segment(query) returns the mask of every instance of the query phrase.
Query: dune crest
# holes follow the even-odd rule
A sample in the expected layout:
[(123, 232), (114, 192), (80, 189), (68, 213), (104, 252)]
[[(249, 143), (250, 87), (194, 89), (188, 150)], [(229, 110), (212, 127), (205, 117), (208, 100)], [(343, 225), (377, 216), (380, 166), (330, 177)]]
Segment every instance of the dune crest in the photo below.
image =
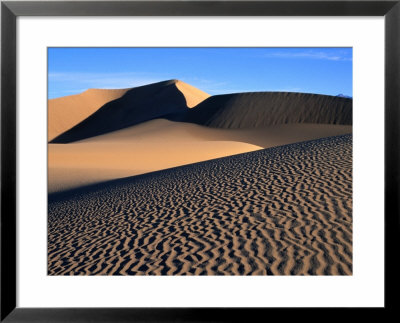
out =
[(194, 107), (209, 97), (211, 96), (205, 92), (190, 85), (181, 81), (177, 80), (175, 84), (177, 88), (181, 91), (184, 96), (186, 100), (186, 103), (189, 108), (193, 108)]
[(190, 86), (178, 80), (170, 80), (129, 89), (124, 95), (117, 99), (107, 103), (87, 118), (72, 128), (52, 140), (51, 143), (68, 143), (100, 135), (118, 130), (167, 115), (176, 113), (183, 112), (193, 105), (206, 98), (207, 94)]

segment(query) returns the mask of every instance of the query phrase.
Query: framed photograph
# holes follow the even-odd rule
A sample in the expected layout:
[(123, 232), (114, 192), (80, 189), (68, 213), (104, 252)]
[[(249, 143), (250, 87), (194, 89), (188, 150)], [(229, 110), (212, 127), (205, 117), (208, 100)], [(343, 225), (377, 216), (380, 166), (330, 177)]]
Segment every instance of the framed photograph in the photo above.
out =
[(307, 308), (362, 308), (391, 309), (395, 304), (388, 291), (397, 284), (392, 261), (399, 229), (398, 206), (398, 151), (400, 26), (398, 1), (41, 1), (3, 1), (1, 5), (1, 186), (1, 322), (46, 321), (58, 322), (221, 321), (249, 320), (267, 311)]

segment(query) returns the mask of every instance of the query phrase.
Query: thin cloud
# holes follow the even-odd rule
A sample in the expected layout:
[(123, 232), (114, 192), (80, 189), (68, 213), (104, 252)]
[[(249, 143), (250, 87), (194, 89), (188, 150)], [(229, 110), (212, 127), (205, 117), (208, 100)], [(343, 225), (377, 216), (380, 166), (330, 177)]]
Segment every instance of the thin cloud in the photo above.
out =
[(223, 81), (215, 81), (215, 80), (190, 76), (190, 77), (183, 76), (180, 80), (189, 84), (207, 93), (212, 95), (221, 94), (231, 93), (235, 91), (233, 90), (228, 90), (228, 88), (232, 85), (227, 82)]
[(249, 89), (245, 88), (239, 89), (233, 89), (225, 88), (204, 90), (208, 93), (214, 95), (226, 94), (237, 93), (258, 92), (302, 92), (302, 89), (297, 87), (292, 87), (294, 88), (269, 88)]
[(301, 92), (302, 90), (301, 88), (297, 87), (287, 87), (283, 88), (270, 88), (265, 91), (274, 92)]
[(314, 59), (320, 60), (339, 61), (352, 61), (352, 57), (350, 57), (343, 52), (338, 52), (332, 53), (328, 51), (318, 51), (310, 50), (308, 51), (303, 51), (281, 52), (274, 52), (263, 55), (263, 57), (268, 58), (281, 58)]
[(66, 90), (50, 91), (49, 92), (50, 95), (63, 94), (73, 93), (82, 92), (88, 89), (83, 88), (81, 89), (76, 89)]
[(67, 72), (51, 72), (48, 76), (50, 82), (54, 83), (63, 82), (72, 82), (75, 84), (80, 84), (80, 88), (85, 85), (87, 89), (88, 88), (123, 88), (139, 86), (157, 82), (164, 80), (158, 77), (154, 77), (146, 76), (136, 73), (89, 73)]
[(213, 95), (225, 94), (238, 93), (243, 92), (242, 90), (230, 89), (209, 89), (204, 91), (206, 92)]

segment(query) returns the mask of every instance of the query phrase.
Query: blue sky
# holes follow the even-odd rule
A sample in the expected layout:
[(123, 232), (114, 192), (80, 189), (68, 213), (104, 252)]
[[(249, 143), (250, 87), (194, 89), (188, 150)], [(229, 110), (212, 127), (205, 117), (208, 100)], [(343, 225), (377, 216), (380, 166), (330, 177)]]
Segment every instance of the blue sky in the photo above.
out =
[(333, 95), (342, 94), (352, 96), (352, 48), (347, 48), (48, 48), (48, 97), (53, 98), (80, 93), (90, 88), (128, 88), (170, 79), (178, 79), (194, 86), (212, 95), (239, 92), (264, 91), (283, 91), (313, 93)]

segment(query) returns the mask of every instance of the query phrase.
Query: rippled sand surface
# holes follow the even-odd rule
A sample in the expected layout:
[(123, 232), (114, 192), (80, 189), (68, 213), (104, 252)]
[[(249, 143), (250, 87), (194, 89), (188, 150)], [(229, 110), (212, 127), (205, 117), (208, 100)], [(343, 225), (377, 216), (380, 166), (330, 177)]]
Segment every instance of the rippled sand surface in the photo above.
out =
[(107, 182), (56, 194), (49, 195), (48, 234), (48, 274), (53, 275), (352, 275), (352, 135), (343, 135), (261, 150)]

